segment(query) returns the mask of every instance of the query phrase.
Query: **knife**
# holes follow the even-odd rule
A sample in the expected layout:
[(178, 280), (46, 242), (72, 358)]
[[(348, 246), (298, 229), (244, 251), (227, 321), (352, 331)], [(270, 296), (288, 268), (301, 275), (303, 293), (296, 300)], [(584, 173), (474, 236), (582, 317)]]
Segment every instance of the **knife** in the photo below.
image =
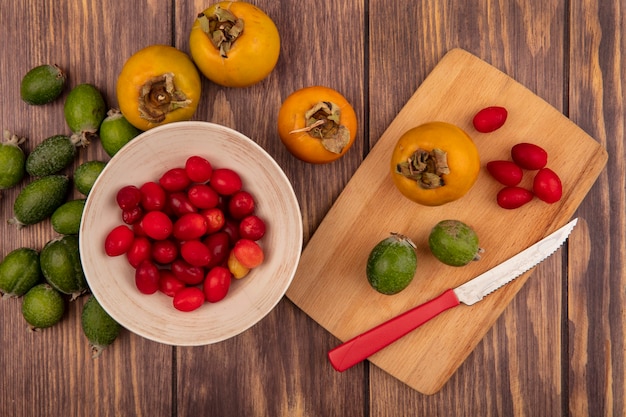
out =
[(443, 312), (462, 303), (466, 305), (473, 305), (495, 290), (510, 282), (553, 254), (566, 240), (576, 224), (578, 219), (574, 219), (553, 233), (504, 262), (458, 287), (447, 290), (437, 297), (405, 312), (351, 339), (329, 351), (328, 357), (333, 367), (338, 371), (342, 372), (367, 358)]

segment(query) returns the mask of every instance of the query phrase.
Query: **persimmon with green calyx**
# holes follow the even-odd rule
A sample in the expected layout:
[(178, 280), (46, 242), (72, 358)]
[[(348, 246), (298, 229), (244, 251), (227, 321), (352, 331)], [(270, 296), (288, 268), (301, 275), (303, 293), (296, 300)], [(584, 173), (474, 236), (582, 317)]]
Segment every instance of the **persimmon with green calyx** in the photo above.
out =
[(100, 125), (106, 116), (107, 108), (103, 95), (93, 84), (84, 83), (76, 86), (71, 90), (66, 99), (64, 106), (64, 114), (66, 122), (72, 132), (72, 142), (86, 145), (92, 140), (97, 138)]
[(392, 235), (381, 241), (373, 248), (368, 257), (366, 268), (366, 274), (369, 284), (377, 291), (386, 295), (393, 295), (403, 290), (410, 284), (414, 277), (417, 267), (417, 257), (415, 249), (416, 247), (412, 240), (405, 236), (397, 233), (390, 233)]
[(390, 162), (390, 168), (393, 181), (398, 190), (406, 197), (415, 202), (427, 206), (439, 206), (457, 200), (466, 194), (472, 187), (476, 181), (480, 170), (480, 159), (478, 150), (469, 135), (460, 128), (450, 123), (436, 121), (423, 124), (407, 131), (399, 138), (393, 150)]
[(20, 146), (27, 138), (21, 138), (13, 134), (7, 130), (3, 130), (3, 137), (4, 141), (0, 143), (0, 190), (12, 188), (21, 182), (25, 175), (25, 162), (27, 157)]
[(443, 220), (436, 224), (432, 229), (429, 235), (428, 244), (432, 253), (438, 260), (447, 265), (457, 267), (464, 266), (472, 262), (480, 259), (480, 254), (484, 251), (479, 245), (479, 239), (477, 234), (472, 227), (461, 221), (457, 220)]
[(297, 90), (289, 95), (283, 102), (279, 110), (277, 125), (280, 139), (289, 151), (297, 158), (308, 163), (321, 164), (332, 162), (340, 158), (350, 149), (356, 137), (357, 129), (357, 117), (353, 107), (343, 95), (332, 88), (321, 86), (312, 86)]
[(151, 45), (136, 52), (126, 61), (117, 79), (116, 92), (120, 111), (129, 122), (138, 129), (144, 131), (164, 124), (178, 121), (189, 120), (193, 117), (199, 103), (201, 94), (201, 82), (199, 73), (190, 57), (182, 51), (169, 45)]
[(255, 5), (241, 1), (222, 1), (212, 5), (199, 14), (192, 27), (189, 38), (191, 56), (203, 75), (215, 83), (227, 87), (246, 87), (257, 83), (266, 78), (273, 70), (278, 60), (280, 52), (280, 37), (277, 27), (269, 16)]

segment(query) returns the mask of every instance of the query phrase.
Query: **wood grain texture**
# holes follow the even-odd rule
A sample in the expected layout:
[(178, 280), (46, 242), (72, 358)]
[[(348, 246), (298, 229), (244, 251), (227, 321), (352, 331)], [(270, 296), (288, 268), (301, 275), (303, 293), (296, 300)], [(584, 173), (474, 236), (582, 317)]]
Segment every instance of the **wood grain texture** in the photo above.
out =
[[(169, 348), (125, 332), (97, 361), (92, 361), (78, 322), (80, 304), (71, 304), (62, 325), (37, 334), (26, 333), (19, 300), (0, 300), (0, 416), (196, 416), (200, 415), (343, 416), (555, 416), (625, 416), (624, 325), (625, 252), (624, 83), (625, 9), (621, 1), (491, 0), (479, 3), (451, 0), (422, 2), (359, 0), (325, 3), (252, 0), (276, 21), (282, 36), (281, 56), (276, 69), (264, 82), (243, 90), (221, 88), (203, 79), (203, 99), (195, 119), (218, 122), (237, 129), (260, 143), (279, 162), (291, 180), (301, 205), (307, 243), (359, 165), (421, 83), (449, 49), (462, 47), (516, 79), (574, 121), (608, 150), (609, 163), (577, 211), (582, 220), (564, 251), (538, 267), (486, 335), (438, 394), (424, 396), (375, 366), (364, 363), (340, 375), (332, 370), (324, 355), (340, 341), (286, 298), (264, 321), (231, 341), (200, 348)], [(4, 2), (0, 10), (3, 47), (0, 51), (0, 127), (28, 137), (27, 150), (48, 136), (66, 129), (62, 113), (63, 99), (44, 107), (27, 106), (19, 100), (19, 79), (30, 67), (52, 61), (69, 70), (71, 85), (91, 81), (103, 90), (110, 106), (116, 106), (114, 81), (126, 58), (136, 50), (153, 43), (172, 44), (188, 52), (188, 31), (197, 12), (210, 5), (199, 0), (112, 2), (29, 0)], [(314, 167), (294, 159), (279, 142), (274, 129), (279, 103), (294, 89), (315, 84), (329, 85), (341, 91), (355, 106), (360, 124), (356, 144), (340, 162)], [(52, 235), (48, 221), (19, 233), (0, 220), (0, 257), (18, 245), (42, 246)], [(0, 217), (10, 217), (17, 190), (8, 190), (0, 202)], [(108, 159), (97, 145), (81, 151), (73, 167), (88, 159)]]
[(570, 246), (568, 285), (568, 339), (566, 360), (568, 365), (567, 381), (568, 399), (566, 413), (576, 417), (591, 415), (616, 416), (626, 414), (624, 375), (626, 315), (624, 311), (626, 280), (626, 244), (625, 197), (624, 177), (625, 167), (624, 134), (626, 127), (624, 104), (626, 78), (624, 50), (626, 40), (622, 29), (626, 13), (623, 3), (601, 5), (594, 2), (575, 3), (571, 4), (571, 48), (573, 52), (569, 58), (569, 116), (607, 147), (611, 162), (592, 191), (591, 197), (579, 210), (587, 220), (586, 227), (579, 230)]

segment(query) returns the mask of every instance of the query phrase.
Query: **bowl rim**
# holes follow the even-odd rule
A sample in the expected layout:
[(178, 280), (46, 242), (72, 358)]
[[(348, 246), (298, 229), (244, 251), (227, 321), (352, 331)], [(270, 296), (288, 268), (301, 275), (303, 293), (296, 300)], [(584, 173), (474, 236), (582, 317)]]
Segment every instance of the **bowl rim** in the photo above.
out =
[[(124, 162), (124, 156), (131, 152), (133, 148), (139, 147), (156, 135), (161, 136), (166, 136), (183, 129), (190, 129), (202, 134), (219, 132), (223, 135), (236, 137), (255, 149), (259, 154), (263, 155), (267, 162), (273, 165), (272, 172), (278, 175), (283, 185), (281, 189), (281, 197), (287, 197), (289, 201), (284, 202), (295, 211), (290, 222), (290, 241), (297, 242), (297, 250), (293, 254), (293, 264), (285, 274), (279, 292), (281, 296), (270, 297), (271, 301), (264, 301), (263, 309), (253, 306), (257, 314), (235, 330), (227, 331), (223, 335), (216, 337), (209, 334), (207, 337), (194, 339), (181, 339), (178, 335), (174, 338), (164, 334), (156, 334), (152, 331), (148, 331), (136, 325), (116, 309), (110, 307), (96, 278), (97, 273), (91, 270), (91, 262), (81, 261), (87, 266), (83, 268), (92, 295), (98, 299), (104, 310), (121, 325), (130, 331), (149, 340), (173, 346), (197, 346), (215, 343), (228, 339), (244, 332), (267, 316), (284, 297), (294, 278), (302, 252), (303, 242), (303, 225), (301, 209), (291, 183), (282, 168), (266, 150), (253, 140), (237, 130), (216, 123), (200, 121), (182, 121), (162, 125), (141, 133), (131, 141), (124, 146), (126, 152), (119, 152), (111, 158), (94, 183), (92, 189), (97, 190), (101, 183), (109, 180), (109, 173), (117, 168), (118, 161)], [(85, 237), (89, 232), (85, 232), (97, 194), (90, 193), (86, 198), (84, 213), (88, 215), (81, 218), (79, 233), (79, 248), (81, 255), (93, 253), (88, 248), (94, 244)], [(145, 296), (137, 292), (138, 296)]]

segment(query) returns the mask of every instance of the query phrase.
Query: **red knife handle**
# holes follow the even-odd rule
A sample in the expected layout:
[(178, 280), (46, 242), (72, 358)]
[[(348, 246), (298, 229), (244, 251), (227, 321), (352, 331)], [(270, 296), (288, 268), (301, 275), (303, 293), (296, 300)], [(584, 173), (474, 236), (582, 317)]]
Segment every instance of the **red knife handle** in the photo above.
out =
[(460, 304), (459, 300), (453, 290), (449, 289), (437, 297), (405, 312), (361, 334), (329, 351), (328, 357), (333, 367), (338, 371), (342, 372), (367, 358), (443, 312)]

